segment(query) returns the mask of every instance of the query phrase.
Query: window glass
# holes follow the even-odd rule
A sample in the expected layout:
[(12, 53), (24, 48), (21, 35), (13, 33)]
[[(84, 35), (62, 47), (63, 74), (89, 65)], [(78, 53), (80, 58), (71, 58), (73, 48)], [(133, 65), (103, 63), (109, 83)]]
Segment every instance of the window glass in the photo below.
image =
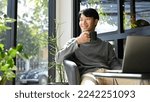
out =
[[(135, 0), (135, 13), (136, 13), (133, 18), (132, 14), (133, 15), (130, 9), (132, 8), (132, 3), (130, 6), (130, 0), (126, 0), (125, 3), (125, 10), (124, 17), (125, 17), (124, 21), (124, 25), (125, 29), (129, 29), (138, 27), (147, 26), (149, 25), (150, 19), (150, 9), (149, 4), (150, 6), (150, 1), (148, 0)], [(133, 23), (130, 22), (133, 21)]]
[(1, 7), (0, 11), (0, 15), (8, 13), (7, 12), (7, 0), (0, 0), (0, 7)]
[[(6, 27), (7, 26), (6, 23), (8, 22), (5, 22), (5, 18), (7, 17), (7, 0), (0, 0), (0, 8), (1, 6), (0, 13), (0, 24), (1, 22), (3, 26), (3, 23)], [(0, 43), (1, 43), (5, 44), (5, 40), (6, 32), (5, 33), (6, 28), (5, 30), (2, 26), (0, 29)]]
[(99, 33), (103, 33), (107, 32), (116, 31), (118, 29), (117, 24), (117, 18), (118, 20), (117, 16), (118, 18), (117, 14), (118, 16), (117, 11), (117, 0), (81, 0), (80, 4), (80, 8), (81, 10), (86, 8), (90, 8), (91, 7), (97, 9), (98, 13), (99, 13), (100, 19), (98, 24), (96, 28), (96, 31)]
[(150, 0), (135, 0), (136, 2), (135, 1), (136, 5), (136, 17), (137, 25), (138, 27), (150, 25), (147, 23), (150, 23)]
[(17, 58), (17, 73), (16, 84), (47, 84), (48, 74), (48, 0), (18, 0), (18, 5), (17, 26), (18, 24), (17, 33), (17, 43), (19, 43), (23, 44), (24, 49), (22, 50), (29, 56), (30, 56), (28, 60), (20, 59), (22, 58)]

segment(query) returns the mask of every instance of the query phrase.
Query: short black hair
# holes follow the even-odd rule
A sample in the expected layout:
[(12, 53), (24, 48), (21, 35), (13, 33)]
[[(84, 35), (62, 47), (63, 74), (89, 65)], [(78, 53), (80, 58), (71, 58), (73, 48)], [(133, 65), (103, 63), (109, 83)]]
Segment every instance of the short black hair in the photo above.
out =
[(99, 15), (97, 11), (95, 9), (91, 8), (86, 8), (88, 9), (81, 10), (79, 13), (79, 19), (82, 13), (84, 15), (87, 17), (93, 17), (94, 19), (98, 19), (99, 21)]

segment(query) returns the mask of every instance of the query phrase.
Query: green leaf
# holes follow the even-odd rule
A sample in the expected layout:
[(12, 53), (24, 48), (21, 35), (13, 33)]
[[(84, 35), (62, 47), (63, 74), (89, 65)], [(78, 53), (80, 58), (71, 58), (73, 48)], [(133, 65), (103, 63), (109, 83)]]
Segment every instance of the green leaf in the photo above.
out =
[(0, 51), (0, 61), (2, 58), (3, 60), (5, 56), (5, 52)]
[(21, 52), (23, 49), (23, 45), (21, 44), (17, 44), (16, 50), (19, 52)]
[(0, 44), (0, 51), (3, 51), (4, 49), (4, 44)]
[(10, 48), (8, 52), (9, 56), (13, 58), (16, 57), (17, 51), (15, 48)]
[(11, 80), (16, 77), (15, 73), (12, 71), (8, 71), (5, 73), (6, 75), (7, 80)]
[(1, 66), (1, 71), (3, 71), (3, 72), (8, 70), (9, 66), (9, 64), (4, 64), (6, 65)]
[(15, 63), (14, 64), (14, 59), (10, 58), (5, 62), (10, 66), (8, 67), (12, 68), (13, 67)]

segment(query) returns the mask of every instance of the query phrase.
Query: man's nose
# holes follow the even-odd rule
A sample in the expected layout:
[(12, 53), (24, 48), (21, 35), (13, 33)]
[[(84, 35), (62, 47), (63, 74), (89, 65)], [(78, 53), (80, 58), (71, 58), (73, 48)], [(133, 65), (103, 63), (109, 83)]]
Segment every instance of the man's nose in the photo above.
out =
[(86, 20), (83, 20), (82, 24), (86, 24)]

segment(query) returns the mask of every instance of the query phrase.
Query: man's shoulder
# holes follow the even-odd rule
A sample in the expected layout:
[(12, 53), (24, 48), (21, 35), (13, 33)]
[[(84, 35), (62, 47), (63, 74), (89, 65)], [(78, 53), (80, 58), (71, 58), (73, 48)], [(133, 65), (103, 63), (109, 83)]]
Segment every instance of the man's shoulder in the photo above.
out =
[(110, 44), (110, 42), (105, 40), (103, 40), (99, 38), (98, 37), (98, 42), (104, 44)]

